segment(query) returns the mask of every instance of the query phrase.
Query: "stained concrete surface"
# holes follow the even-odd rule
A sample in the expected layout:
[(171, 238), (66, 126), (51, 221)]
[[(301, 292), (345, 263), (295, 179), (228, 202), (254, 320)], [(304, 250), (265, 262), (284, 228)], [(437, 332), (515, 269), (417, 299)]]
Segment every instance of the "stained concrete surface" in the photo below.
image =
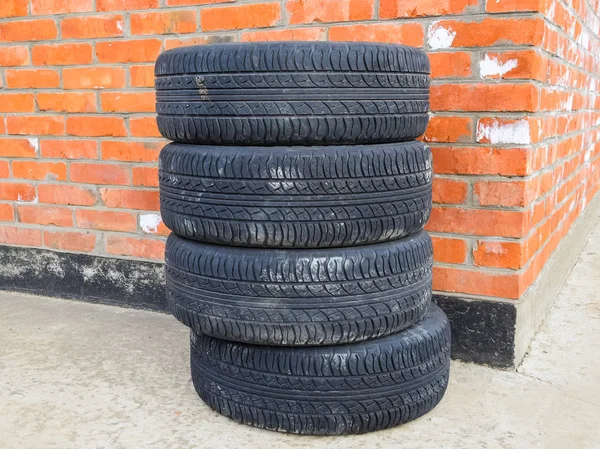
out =
[(87, 449), (151, 448), (172, 449), (211, 448), (340, 448), (465, 449), (476, 448), (505, 449), (553, 448), (600, 449), (600, 225), (592, 235), (545, 324), (533, 343), (523, 363), (516, 372), (495, 370), (486, 367), (453, 362), (449, 389), (441, 404), (430, 414), (405, 426), (366, 435), (334, 438), (290, 436), (243, 426), (217, 414), (204, 405), (194, 392), (188, 370), (188, 332), (169, 315), (0, 292), (0, 448)]

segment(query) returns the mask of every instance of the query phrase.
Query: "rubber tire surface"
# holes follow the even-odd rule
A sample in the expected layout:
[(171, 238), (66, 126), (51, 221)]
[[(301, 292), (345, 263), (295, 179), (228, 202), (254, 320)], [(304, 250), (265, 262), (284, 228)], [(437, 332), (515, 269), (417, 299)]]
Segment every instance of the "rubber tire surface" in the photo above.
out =
[(432, 198), (432, 165), (430, 149), (420, 142), (363, 146), (305, 147), (224, 147), (169, 144), (160, 153), (159, 168), (161, 215), (166, 226), (180, 236), (203, 242), (246, 247), (290, 248), (318, 248), (363, 245), (398, 239), (421, 230), (429, 218)]
[(166, 259), (167, 296), (173, 316), (195, 331), (223, 339), (255, 344), (288, 346), (341, 344), (377, 338), (409, 328), (423, 317), (431, 300), (432, 245), (428, 233), (422, 232), (398, 241), (358, 247), (315, 250), (267, 250), (230, 247), (200, 243), (171, 235), (166, 242)]
[(392, 427), (415, 419), (433, 409), (442, 399), (448, 383), (450, 359), (450, 327), (445, 315), (437, 306), (432, 305), (423, 321), (406, 331), (376, 340), (349, 345), (323, 347), (287, 348), (265, 347), (230, 342), (192, 333), (191, 340), (191, 369), (193, 383), (200, 397), (212, 408), (230, 418), (249, 425), (279, 431), (315, 435), (336, 435), (374, 431)]
[(413, 140), (424, 133), (428, 122), (430, 71), (429, 58), (422, 50), (393, 44), (321, 42), (264, 42), (260, 43), (226, 43), (177, 48), (161, 53), (155, 67), (157, 99), (156, 107), (158, 128), (164, 137), (179, 143), (229, 145), (316, 145), (381, 143)]

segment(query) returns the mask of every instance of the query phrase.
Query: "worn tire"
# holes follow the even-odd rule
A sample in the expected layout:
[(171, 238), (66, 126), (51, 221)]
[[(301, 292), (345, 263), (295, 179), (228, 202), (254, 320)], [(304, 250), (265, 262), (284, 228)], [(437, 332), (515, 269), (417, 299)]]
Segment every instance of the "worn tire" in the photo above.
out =
[(175, 144), (167, 145), (160, 154), (159, 169), (161, 215), (166, 226), (180, 236), (203, 242), (246, 247), (289, 248), (319, 248), (364, 245), (398, 239), (421, 230), (428, 219), (431, 211), (432, 186), (431, 152), (427, 146), (418, 142), (364, 146), (309, 147), (244, 147), (198, 146)]
[(228, 247), (195, 242), (171, 235), (166, 243), (167, 296), (173, 316), (195, 331), (223, 339), (255, 344), (288, 346), (341, 344), (372, 339), (398, 332), (413, 325), (423, 317), (431, 299), (432, 244), (427, 233), (423, 232), (401, 240), (359, 247), (315, 250), (268, 250)]
[(212, 408), (230, 418), (246, 424), (277, 431), (316, 435), (336, 435), (374, 431), (392, 427), (415, 419), (433, 409), (442, 399), (448, 382), (450, 359), (450, 327), (445, 314), (433, 304), (424, 319), (409, 330), (376, 340), (348, 345), (322, 347), (280, 348), (259, 346), (230, 342), (192, 333), (191, 340), (191, 369), (193, 383), (200, 397)]
[(428, 122), (430, 71), (429, 60), (423, 50), (393, 44), (312, 42), (265, 42), (261, 43), (229, 43), (177, 48), (160, 54), (155, 67), (157, 99), (158, 127), (164, 137), (180, 143), (230, 145), (314, 145), (382, 143), (413, 140), (424, 133)]

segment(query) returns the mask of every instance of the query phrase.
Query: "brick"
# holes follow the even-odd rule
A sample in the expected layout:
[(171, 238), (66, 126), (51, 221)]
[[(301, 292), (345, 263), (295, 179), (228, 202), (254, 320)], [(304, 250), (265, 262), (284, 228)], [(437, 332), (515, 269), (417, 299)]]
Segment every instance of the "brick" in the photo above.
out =
[(433, 186), (432, 199), (434, 203), (451, 204), (460, 204), (465, 202), (467, 196), (468, 186), (466, 182), (436, 177), (433, 182)]
[(131, 84), (132, 87), (154, 87), (154, 65), (146, 65), (144, 66), (131, 66), (129, 69)]
[(5, 124), (4, 119), (4, 117), (0, 116), (0, 135), (5, 134), (6, 134)]
[(331, 27), (329, 33), (329, 39), (332, 41), (358, 41), (394, 43), (420, 47), (424, 45), (424, 35), (423, 26), (419, 23), (394, 24), (380, 23), (369, 25), (358, 25), (336, 26)]
[(156, 39), (147, 39), (143, 40), (126, 40), (106, 42), (98, 42), (96, 45), (96, 54), (99, 62), (104, 63), (121, 63), (154, 62), (160, 53), (162, 44), (160, 40)]
[(45, 246), (49, 248), (60, 250), (76, 252), (90, 252), (94, 250), (96, 243), (96, 235), (88, 233), (76, 232), (58, 232), (44, 231), (43, 236)]
[(477, 181), (474, 185), (473, 195), (476, 203), (482, 205), (516, 206), (523, 203), (524, 188), (523, 187), (524, 183), (521, 181), (505, 181), (501, 182), (491, 181)]
[(433, 289), (437, 291), (459, 293), (515, 299), (519, 298), (521, 293), (519, 278), (518, 274), (496, 274), (471, 270), (450, 268), (448, 267), (434, 267), (433, 282)]
[(511, 180), (513, 181), (479, 181), (474, 184), (474, 189), (473, 194), (477, 203), (481, 205), (495, 205), (507, 207), (527, 207), (537, 195), (536, 188), (533, 181)]
[(0, 243), (12, 245), (27, 246), (42, 246), (42, 230), (36, 229), (24, 228), (20, 226), (14, 226), (0, 225)]
[(119, 255), (148, 259), (164, 260), (165, 245), (163, 241), (159, 240), (144, 239), (107, 235), (106, 250), (108, 254)]
[(129, 122), (130, 126), (130, 133), (132, 137), (162, 137), (158, 129), (155, 117), (154, 116), (150, 117), (141, 117), (131, 118)]
[(123, 15), (111, 15), (109, 16), (75, 17), (69, 17), (62, 20), (60, 24), (63, 39), (85, 39), (94, 38), (117, 37), (123, 35), (124, 23)]
[(548, 65), (548, 61), (542, 56), (534, 50), (526, 50), (524, 51), (486, 52), (482, 57), (479, 66), (480, 77), (484, 79), (533, 79), (545, 82), (547, 77)]
[(72, 159), (97, 159), (98, 155), (97, 146), (97, 142), (90, 140), (75, 139), (71, 140), (42, 140), (40, 144), (40, 149), (42, 157), (47, 158)]
[(433, 246), (434, 260), (441, 263), (462, 264), (466, 262), (468, 246), (467, 241), (460, 239), (446, 238), (431, 236)]
[(31, 11), (33, 15), (49, 15), (93, 11), (93, 0), (31, 0)]
[(533, 112), (538, 111), (538, 90), (535, 86), (528, 84), (479, 84), (473, 85), (457, 84), (432, 85), (431, 92), (431, 110), (436, 111), (464, 111), (468, 112), (487, 111), (520, 112), (518, 111)]
[(39, 110), (46, 111), (77, 113), (96, 112), (97, 110), (95, 94), (91, 92), (81, 93), (60, 92), (58, 93), (38, 93), (36, 96)]
[(415, 17), (460, 14), (470, 10), (474, 11), (478, 4), (478, 0), (380, 0), (379, 18), (384, 19), (407, 18)]
[(0, 93), (0, 112), (16, 113), (19, 112), (34, 112), (35, 108), (34, 95), (30, 93)]
[(10, 176), (10, 167), (8, 161), (0, 161), (0, 178), (9, 178)]
[(51, 225), (63, 227), (70, 227), (73, 225), (72, 212), (69, 208), (52, 206), (28, 205), (17, 205), (17, 210), (20, 222), (25, 223), (43, 225)]
[(101, 190), (101, 197), (105, 205), (112, 208), (123, 208), (141, 210), (159, 210), (159, 195), (157, 190), (121, 189), (105, 188)]
[(443, 20), (437, 21), (430, 25), (428, 31), (428, 44), (430, 49), (440, 49), (454, 47), (487, 47), (499, 44), (506, 45), (537, 45), (541, 44), (544, 32), (544, 21), (539, 18), (518, 18), (513, 19), (497, 18), (487, 18), (477, 22), (466, 22), (450, 20)]
[(202, 31), (229, 30), (266, 27), (275, 25), (280, 21), (281, 15), (280, 3), (271, 2), (269, 3), (262, 3), (250, 4), (227, 7), (209, 8), (200, 10), (200, 17)]
[(74, 43), (72, 44), (34, 45), (32, 49), (32, 61), (33, 65), (48, 65), (52, 66), (57, 65), (69, 65), (88, 64), (92, 63), (92, 45), (85, 43)]
[(156, 97), (154, 91), (150, 92), (120, 92), (116, 93), (112, 92), (101, 92), (100, 97), (103, 112), (121, 112), (125, 113), (146, 112), (155, 112), (156, 108)]
[(126, 131), (123, 118), (119, 117), (105, 116), (95, 115), (97, 116), (68, 116), (66, 122), (66, 130), (67, 134), (77, 136), (103, 137), (104, 136), (120, 137), (126, 135)]
[(158, 167), (132, 167), (133, 183), (134, 186), (149, 187), (158, 187)]
[(431, 116), (428, 127), (423, 139), (426, 142), (473, 142), (473, 120), (469, 117), (435, 116)]
[(119, 141), (105, 141), (101, 143), (102, 159), (106, 160), (110, 160), (130, 162), (156, 162), (160, 151), (164, 145), (160, 142), (141, 142)]
[(544, 0), (486, 0), (486, 12), (491, 13), (514, 12), (523, 11), (542, 12), (543, 8)]
[(132, 35), (173, 34), (179, 34), (192, 33), (196, 31), (198, 26), (196, 19), (196, 15), (195, 11), (189, 10), (183, 10), (181, 11), (149, 12), (130, 14), (130, 27)]
[(35, 157), (38, 145), (38, 141), (35, 139), (0, 139), (0, 157), (8, 157), (12, 158), (17, 157)]
[(369, 20), (373, 18), (374, 12), (374, 0), (288, 0), (286, 6), (289, 24), (323, 23), (330, 22), (342, 22), (364, 20)]
[(176, 6), (199, 5), (204, 5), (222, 3), (229, 3), (237, 1), (235, 0), (166, 0), (167, 6)]
[(459, 234), (485, 236), (496, 236), (516, 238), (524, 237), (528, 232), (530, 228), (529, 216), (527, 212), (480, 209), (462, 209), (450, 207), (433, 207), (430, 219), (426, 227), (427, 230), (434, 232), (450, 232)]
[(28, 0), (3, 0), (0, 3), (0, 18), (4, 18), (24, 16), (28, 16)]
[(102, 210), (93, 210), (81, 209), (76, 211), (76, 223), (79, 228), (93, 229), (107, 231), (135, 232), (137, 228), (137, 222), (136, 217), (133, 213)]
[(473, 252), (474, 265), (497, 268), (501, 268), (518, 269), (524, 266), (525, 261), (524, 244), (517, 242), (491, 241), (484, 241), (478, 240), (476, 249)]
[(0, 185), (0, 200), (14, 201), (23, 202), (32, 202), (36, 200), (37, 196), (36, 192), (35, 185), (27, 183), (22, 183), (2, 182)]
[(15, 220), (14, 209), (12, 204), (0, 204), (0, 222), (12, 222)]
[(58, 30), (54, 21), (50, 19), (39, 19), (41, 20), (13, 21), (0, 23), (0, 42), (19, 42), (28, 41), (51, 40), (56, 38), (58, 34)]
[(480, 146), (482, 147), (432, 147), (434, 172), (442, 174), (496, 175), (509, 176), (524, 176), (529, 174), (529, 153), (526, 149), (512, 148), (493, 148)]
[(159, 0), (96, 0), (96, 5), (97, 11), (103, 12), (114, 11), (130, 11), (157, 8), (159, 7)]
[(64, 89), (80, 89), (113, 88), (121, 88), (125, 87), (125, 80), (126, 74), (125, 69), (114, 67), (90, 67), (88, 68), (67, 68), (63, 69), (63, 83)]
[(7, 130), (8, 134), (31, 135), (64, 135), (64, 117), (60, 116), (47, 116), (33, 115), (31, 116), (23, 115), (11, 116), (6, 117)]
[(59, 74), (56, 70), (48, 69), (37, 69), (33, 70), (25, 69), (5, 69), (6, 82), (7, 88), (19, 88), (23, 89), (34, 88), (58, 88), (60, 84), (60, 79)]
[(20, 45), (18, 46), (4, 46), (0, 52), (0, 66), (4, 67), (19, 66), (29, 65), (29, 49), (25, 46)]
[(86, 206), (93, 206), (96, 202), (96, 194), (93, 189), (68, 185), (58, 184), (40, 184), (38, 187), (38, 199), (40, 203), (51, 204)]
[(241, 41), (244, 42), (285, 41), (312, 41), (325, 40), (326, 30), (325, 28), (291, 28), (293, 29), (273, 30), (247, 31), (241, 33)]
[(130, 174), (127, 166), (112, 164), (94, 164), (79, 162), (72, 162), (70, 168), (70, 178), (72, 182), (95, 184), (127, 185), (130, 184)]
[(12, 167), (13, 177), (35, 180), (45, 180), (64, 181), (67, 177), (67, 165), (63, 162), (53, 162), (31, 161), (12, 161)]
[(445, 52), (443, 53), (431, 53), (428, 55), (431, 63), (431, 75), (433, 79), (442, 78), (458, 78), (469, 77), (472, 75), (471, 64), (471, 54), (464, 52)]
[(541, 200), (539, 203), (535, 204), (533, 208), (532, 219), (532, 226), (537, 226), (546, 216), (546, 212), (545, 201)]

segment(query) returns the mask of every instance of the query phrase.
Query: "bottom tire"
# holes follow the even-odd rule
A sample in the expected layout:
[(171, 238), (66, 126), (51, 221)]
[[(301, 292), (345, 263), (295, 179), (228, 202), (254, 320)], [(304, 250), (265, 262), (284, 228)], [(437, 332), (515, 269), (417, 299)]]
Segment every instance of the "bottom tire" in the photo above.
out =
[(257, 346), (221, 340), (191, 332), (191, 366), (193, 383), (200, 397), (213, 409), (234, 420), (250, 425), (276, 431), (314, 435), (335, 435), (363, 433), (392, 427), (416, 419), (434, 408), (442, 399), (448, 383), (450, 356), (450, 326), (445, 314), (436, 305), (431, 305), (424, 319), (404, 332), (378, 339), (359, 343), (334, 346), (291, 348)]

